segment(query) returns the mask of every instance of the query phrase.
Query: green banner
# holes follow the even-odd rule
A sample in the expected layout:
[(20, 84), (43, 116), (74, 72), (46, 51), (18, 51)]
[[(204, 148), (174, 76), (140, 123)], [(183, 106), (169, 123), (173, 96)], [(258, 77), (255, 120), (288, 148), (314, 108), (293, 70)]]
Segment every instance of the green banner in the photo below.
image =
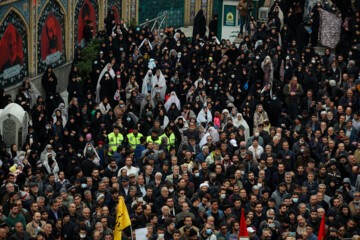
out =
[(236, 6), (232, 5), (224, 5), (224, 21), (223, 25), (226, 26), (235, 26), (236, 24)]

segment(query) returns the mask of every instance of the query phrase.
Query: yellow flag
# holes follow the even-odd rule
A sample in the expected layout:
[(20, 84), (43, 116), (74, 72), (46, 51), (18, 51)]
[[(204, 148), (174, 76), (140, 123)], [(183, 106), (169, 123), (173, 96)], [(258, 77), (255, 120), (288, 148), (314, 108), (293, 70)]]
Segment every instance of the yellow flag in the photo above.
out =
[(129, 216), (126, 205), (125, 204), (124, 199), (123, 197), (119, 197), (119, 203), (117, 209), (116, 223), (114, 233), (114, 240), (121, 240), (121, 231), (127, 227), (131, 225), (130, 217)]

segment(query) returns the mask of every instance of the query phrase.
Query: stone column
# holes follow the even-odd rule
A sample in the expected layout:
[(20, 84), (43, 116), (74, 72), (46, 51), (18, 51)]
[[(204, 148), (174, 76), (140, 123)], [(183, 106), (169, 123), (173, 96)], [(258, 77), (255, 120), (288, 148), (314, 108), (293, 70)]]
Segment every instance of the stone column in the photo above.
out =
[(71, 6), (72, 4), (70, 0), (68, 0), (66, 12), (64, 16), (65, 34), (65, 50), (66, 62), (71, 61), (73, 57), (73, 44), (71, 36), (73, 31), (72, 26), (72, 15)]
[(29, 20), (28, 39), (28, 64), (29, 76), (33, 78), (36, 74), (36, 56), (35, 56), (37, 51), (34, 51), (34, 49), (37, 49), (35, 43), (37, 29), (36, 26), (36, 16), (35, 12), (36, 9), (33, 1), (29, 1)]

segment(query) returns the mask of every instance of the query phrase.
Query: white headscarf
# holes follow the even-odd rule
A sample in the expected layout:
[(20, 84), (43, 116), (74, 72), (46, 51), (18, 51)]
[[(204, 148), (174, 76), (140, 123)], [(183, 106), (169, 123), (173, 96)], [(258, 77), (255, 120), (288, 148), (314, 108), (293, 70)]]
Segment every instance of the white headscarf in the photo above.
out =
[[(149, 79), (149, 75), (150, 71), (152, 74), (152, 72), (150, 69), (145, 76), (142, 83), (141, 93), (147, 95), (148, 93), (148, 89), (147, 82)], [(152, 81), (154, 77), (153, 73), (152, 75), (152, 79), (149, 82), (151, 88), (152, 85)]]
[(179, 112), (181, 110), (180, 103), (180, 102), (175, 92), (173, 90), (170, 95), (170, 96), (166, 102), (164, 106), (167, 112), (169, 110), (173, 102), (174, 104), (175, 102), (177, 109), (178, 107)]
[(208, 109), (207, 113), (207, 117), (205, 119), (205, 115), (204, 108), (208, 108), (207, 107), (203, 107), (199, 113), (197, 117), (197, 122), (200, 124), (204, 122), (208, 123), (207, 124), (212, 121), (212, 115), (210, 111)]
[(139, 47), (139, 52), (141, 48), (143, 45), (144, 45), (146, 40), (148, 41), (148, 44), (151, 50), (154, 48), (152, 46), (149, 39), (147, 38), (145, 38), (142, 42)]
[[(151, 93), (152, 98), (154, 98), (157, 92), (159, 92), (162, 100), (165, 100), (165, 95), (167, 86), (166, 85), (165, 77), (164, 76), (160, 70), (156, 70), (160, 72), (160, 76), (158, 78), (155, 73), (154, 77), (153, 75), (151, 86), (152, 84), (152, 88)], [(155, 86), (157, 85), (163, 87), (159, 89), (158, 90)]]
[(93, 147), (92, 143), (88, 142), (86, 145), (85, 143), (85, 147), (83, 153), (85, 158), (87, 155), (89, 145), (88, 147), (89, 143), (91, 145), (91, 152), (94, 153), (95, 156), (93, 161), (96, 165), (100, 165), (100, 158), (96, 151), (95, 150), (94, 145)]
[[(249, 138), (250, 134), (249, 129), (249, 127), (246, 121), (243, 117), (241, 113), (238, 113), (233, 119), (232, 118), (233, 122), (234, 127), (239, 128), (241, 126), (243, 126), (245, 129), (244, 134), (245, 132), (245, 141)], [(239, 115), (241, 118), (241, 120), (238, 119)]]
[[(100, 82), (102, 78), (106, 72), (110, 72), (109, 73), (113, 79), (116, 75), (113, 69), (112, 70), (112, 66), (109, 62), (104, 68), (100, 74), (98, 80), (96, 88), (96, 102), (99, 103), (100, 103), (100, 91), (101, 87)], [(107, 69), (110, 64), (111, 68), (110, 70)]]
[(210, 134), (212, 138), (212, 143), (215, 143), (219, 141), (220, 139), (218, 131), (213, 127), (209, 127), (208, 131)]

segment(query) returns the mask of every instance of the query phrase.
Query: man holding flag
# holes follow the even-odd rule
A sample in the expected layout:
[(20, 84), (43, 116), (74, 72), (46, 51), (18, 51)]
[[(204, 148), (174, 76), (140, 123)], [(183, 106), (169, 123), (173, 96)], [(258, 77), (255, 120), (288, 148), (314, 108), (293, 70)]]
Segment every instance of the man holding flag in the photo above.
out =
[(117, 206), (117, 211), (116, 222), (114, 232), (114, 240), (121, 240), (122, 234), (122, 232), (126, 227), (131, 226), (131, 223), (129, 215), (123, 197), (120, 197), (119, 199), (119, 203)]
[(325, 220), (325, 212), (322, 217), (322, 219), (320, 227), (318, 236), (318, 240), (325, 240), (326, 238)]

